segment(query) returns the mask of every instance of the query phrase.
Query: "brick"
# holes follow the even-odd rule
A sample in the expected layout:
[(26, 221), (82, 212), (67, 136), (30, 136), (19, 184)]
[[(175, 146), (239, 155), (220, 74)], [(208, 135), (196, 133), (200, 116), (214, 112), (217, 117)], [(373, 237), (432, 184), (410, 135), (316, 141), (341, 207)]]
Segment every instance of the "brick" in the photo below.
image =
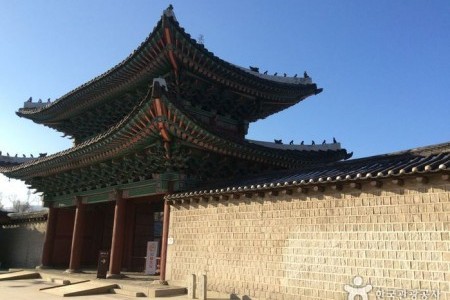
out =
[(420, 190), (406, 181), (403, 189), (391, 190), (388, 184), (376, 194), (364, 189), (359, 193), (348, 194), (345, 188), (341, 193), (310, 194), (303, 196), (307, 201), (300, 200), (298, 195), (291, 197), (286, 196), (260, 201), (253, 200), (215, 208), (208, 204), (185, 210), (172, 210), (170, 234), (178, 242), (169, 248), (167, 269), (173, 280), (183, 280), (184, 276), (191, 273), (208, 274), (208, 288), (223, 292), (229, 291), (259, 299), (346, 299), (343, 284), (350, 284), (354, 276), (358, 275), (375, 286), (410, 289), (415, 288), (443, 288), (448, 281), (449, 255), (449, 187), (433, 186)]

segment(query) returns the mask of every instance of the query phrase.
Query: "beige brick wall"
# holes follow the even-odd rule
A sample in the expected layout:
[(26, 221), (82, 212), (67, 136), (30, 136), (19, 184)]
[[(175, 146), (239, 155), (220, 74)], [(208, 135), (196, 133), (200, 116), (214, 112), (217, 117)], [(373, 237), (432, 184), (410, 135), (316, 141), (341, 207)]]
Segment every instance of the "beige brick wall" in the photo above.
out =
[[(189, 274), (208, 274), (208, 289), (217, 291), (249, 296), (253, 299), (348, 299), (343, 285), (352, 283), (354, 276), (362, 276), (364, 283), (373, 285), (368, 299), (377, 299), (376, 294), (384, 293), (384, 299), (413, 299), (414, 290), (421, 290), (416, 299), (438, 299), (430, 293), (439, 292), (439, 299), (450, 299), (449, 285), (450, 281), (450, 183), (436, 179), (425, 185), (419, 184), (413, 179), (405, 181), (405, 185), (401, 187), (386, 182), (380, 189), (364, 183), (360, 191), (346, 186), (340, 192), (328, 188), (322, 193), (315, 193), (286, 195), (245, 198), (220, 202), (214, 201), (175, 205), (171, 207), (169, 236), (174, 242), (168, 246), (167, 276), (169, 280), (184, 281)], [(400, 290), (405, 290), (409, 294), (405, 298), (398, 297)], [(393, 292), (397, 293), (397, 298), (388, 298)], [(429, 291), (430, 295), (426, 298), (425, 290)]]
[(0, 226), (0, 260), (2, 263), (2, 268), (33, 268), (40, 265), (43, 245), (47, 222), (43, 221), (34, 223), (23, 224), (12, 227), (2, 228)]

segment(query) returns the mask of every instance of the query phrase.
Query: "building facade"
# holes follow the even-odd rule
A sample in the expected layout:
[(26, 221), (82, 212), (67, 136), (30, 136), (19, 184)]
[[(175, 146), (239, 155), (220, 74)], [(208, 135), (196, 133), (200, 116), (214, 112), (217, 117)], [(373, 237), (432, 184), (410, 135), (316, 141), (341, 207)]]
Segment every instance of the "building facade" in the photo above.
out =
[[(347, 161), (352, 156), (336, 142), (318, 145), (293, 145), (249, 140), (245, 138), (249, 124), (285, 109), (321, 91), (309, 76), (281, 77), (259, 73), (257, 68), (244, 68), (223, 61), (191, 38), (179, 24), (170, 6), (148, 37), (130, 56), (110, 70), (52, 102), (38, 105), (28, 102), (16, 114), (61, 132), (74, 140), (74, 147), (55, 154), (17, 161), (5, 158), (0, 171), (8, 177), (21, 179), (42, 193), (49, 212), (41, 263), (43, 267), (61, 267), (72, 273), (96, 265), (99, 251), (110, 251), (109, 278), (121, 277), (121, 270), (144, 271), (147, 241), (159, 241), (161, 279), (186, 282), (186, 277), (194, 273), (208, 276), (208, 289), (262, 299), (345, 299), (344, 284), (352, 285), (351, 277), (361, 276), (377, 289), (397, 287), (432, 289), (445, 295), (448, 272), (448, 202), (448, 144), (406, 153)], [(420, 248), (428, 238), (434, 254)], [(412, 242), (413, 236), (423, 242)], [(403, 259), (400, 268), (397, 259)]]
[(165, 279), (164, 271), (168, 228), (168, 204), (163, 201), (166, 194), (184, 190), (207, 182), (227, 179), (270, 171), (313, 166), (349, 158), (350, 154), (337, 143), (318, 145), (287, 145), (245, 140), (249, 123), (287, 108), (321, 91), (310, 77), (280, 77), (259, 73), (255, 68), (249, 69), (236, 66), (222, 60), (191, 38), (178, 23), (170, 6), (148, 37), (130, 56), (110, 70), (52, 102), (34, 104), (29, 99), (16, 115), (62, 132), (74, 141), (74, 147), (58, 153), (32, 158), (2, 157), (3, 165), (0, 171), (10, 178), (20, 179), (43, 194), (45, 206), (49, 208), (48, 225), (42, 260), (43, 266), (66, 267), (68, 272), (76, 272), (81, 268), (95, 265), (99, 251), (109, 250), (111, 255), (109, 277), (119, 277), (121, 270), (142, 271), (145, 264), (146, 245), (147, 241), (158, 241), (160, 245), (161, 263), (161, 278)]

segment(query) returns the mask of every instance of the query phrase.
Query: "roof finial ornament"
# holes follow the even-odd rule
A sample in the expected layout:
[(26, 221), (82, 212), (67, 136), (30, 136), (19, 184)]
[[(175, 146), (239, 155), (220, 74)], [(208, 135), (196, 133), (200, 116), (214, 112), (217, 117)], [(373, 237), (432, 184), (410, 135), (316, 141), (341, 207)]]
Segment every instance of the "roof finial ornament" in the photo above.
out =
[(176, 19), (175, 15), (173, 11), (173, 6), (174, 5), (170, 4), (167, 9), (164, 10), (163, 14), (167, 17), (173, 17), (174, 19), (175, 21)]
[(201, 45), (204, 45), (204, 35), (202, 34), (200, 34), (197, 39), (197, 43)]
[(168, 90), (167, 85), (167, 83), (165, 79), (161, 77), (157, 77), (159, 78), (154, 78), (153, 80), (153, 84), (154, 86), (155, 82), (158, 82), (160, 86), (166, 90), (166, 91)]

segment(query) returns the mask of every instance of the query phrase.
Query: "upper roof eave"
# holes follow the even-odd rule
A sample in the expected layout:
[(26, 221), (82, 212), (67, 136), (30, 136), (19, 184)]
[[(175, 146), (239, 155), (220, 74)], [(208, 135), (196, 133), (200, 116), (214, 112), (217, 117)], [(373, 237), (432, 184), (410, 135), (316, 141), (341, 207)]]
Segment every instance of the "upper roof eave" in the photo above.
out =
[[(37, 123), (43, 124), (60, 131), (56, 122), (62, 120), (72, 115), (79, 114), (81, 110), (92, 106), (105, 100), (104, 91), (110, 89), (111, 83), (116, 78), (113, 76), (119, 76), (131, 71), (136, 71), (131, 66), (139, 63), (140, 55), (147, 51), (154, 50), (153, 44), (155, 39), (164, 35), (163, 28), (165, 24), (180, 35), (195, 49), (201, 53), (232, 72), (250, 80), (276, 86), (282, 89), (293, 90), (308, 86), (310, 91), (307, 95), (302, 95), (303, 98), (320, 92), (310, 78), (280, 77), (261, 74), (256, 72), (227, 62), (221, 59), (208, 50), (201, 44), (191, 38), (179, 24), (173, 16), (168, 16), (165, 12), (153, 30), (140, 46), (124, 60), (109, 70), (84, 84), (78, 87), (47, 105), (34, 108), (25, 108), (19, 109), (16, 113), (18, 116), (30, 119)], [(292, 105), (301, 100), (294, 93), (293, 98), (288, 106)], [(90, 104), (85, 106), (79, 104), (81, 100)], [(84, 95), (92, 93), (87, 99)], [(141, 73), (136, 75), (145, 76)], [(122, 91), (127, 90), (122, 87)], [(156, 49), (158, 52), (162, 49)]]
[[(86, 92), (87, 90), (92, 89), (97, 85), (101, 85), (113, 75), (118, 72), (125, 71), (124, 68), (131, 63), (148, 44), (162, 25), (161, 19), (154, 28), (153, 30), (141, 44), (138, 48), (134, 50), (131, 54), (122, 61), (102, 74), (92, 79), (69, 92), (52, 102), (46, 105), (33, 108), (20, 108), (16, 113), (18, 116), (30, 119), (38, 123), (45, 123), (45, 121), (50, 121), (52, 112), (63, 106), (69, 106), (78, 99), (75, 97)], [(45, 114), (51, 115), (46, 117)], [(97, 101), (101, 101), (100, 97)]]

